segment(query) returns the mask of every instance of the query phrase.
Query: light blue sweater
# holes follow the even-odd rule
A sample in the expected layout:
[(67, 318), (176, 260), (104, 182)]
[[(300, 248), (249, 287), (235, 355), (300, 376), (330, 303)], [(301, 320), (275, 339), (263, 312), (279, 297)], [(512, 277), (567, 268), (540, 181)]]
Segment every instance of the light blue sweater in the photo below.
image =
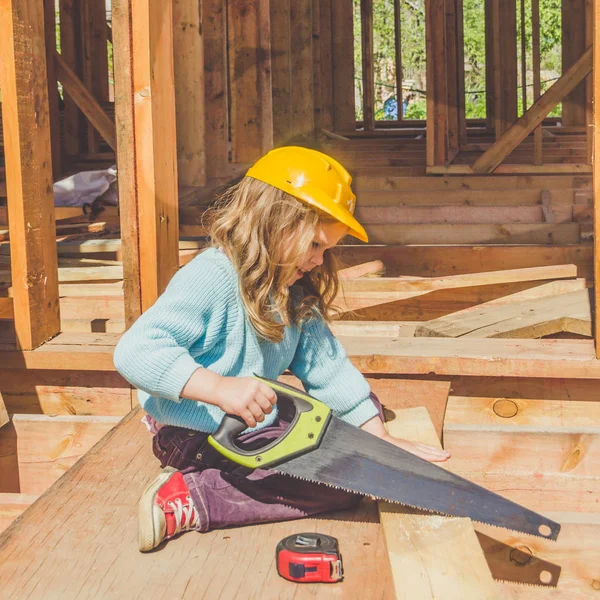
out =
[[(114, 354), (114, 362), (117, 369), (130, 383), (139, 389), (138, 398), (143, 409), (162, 424), (173, 425), (213, 433), (225, 414), (218, 407), (180, 397), (185, 384), (200, 366), (224, 376), (248, 376), (255, 374), (274, 379), (288, 369), (301, 380), (307, 392), (328, 405), (336, 415), (357, 427), (376, 415), (377, 411), (369, 397), (370, 389), (362, 374), (352, 365), (343, 348), (320, 316), (316, 316), (298, 328), (294, 326), (286, 327), (284, 338), (280, 343), (272, 343), (258, 337), (246, 315), (238, 289), (238, 277), (235, 268), (226, 255), (215, 248), (209, 248), (179, 270), (157, 302), (141, 316), (119, 341)], [(277, 415), (274, 410), (258, 428), (271, 424)]]

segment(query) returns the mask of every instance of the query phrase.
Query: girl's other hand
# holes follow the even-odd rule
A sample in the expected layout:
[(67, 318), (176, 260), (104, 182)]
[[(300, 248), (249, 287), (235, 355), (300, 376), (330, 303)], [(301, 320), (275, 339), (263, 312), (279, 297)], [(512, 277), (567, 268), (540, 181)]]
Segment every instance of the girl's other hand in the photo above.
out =
[(240, 416), (251, 429), (265, 420), (265, 414), (270, 414), (277, 399), (275, 391), (269, 386), (253, 377), (221, 377), (214, 388), (215, 402), (225, 413)]

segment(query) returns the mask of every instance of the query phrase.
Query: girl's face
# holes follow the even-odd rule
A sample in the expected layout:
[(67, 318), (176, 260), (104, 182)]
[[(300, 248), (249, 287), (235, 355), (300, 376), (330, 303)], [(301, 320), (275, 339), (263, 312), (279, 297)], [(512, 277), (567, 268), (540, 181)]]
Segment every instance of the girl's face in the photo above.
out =
[[(338, 222), (329, 222), (318, 225), (311, 246), (296, 266), (296, 272), (292, 277), (288, 284), (290, 286), (303, 277), (305, 273), (322, 264), (324, 259), (324, 252), (332, 248), (347, 234), (348, 230), (347, 226)], [(288, 260), (285, 256), (283, 260)]]

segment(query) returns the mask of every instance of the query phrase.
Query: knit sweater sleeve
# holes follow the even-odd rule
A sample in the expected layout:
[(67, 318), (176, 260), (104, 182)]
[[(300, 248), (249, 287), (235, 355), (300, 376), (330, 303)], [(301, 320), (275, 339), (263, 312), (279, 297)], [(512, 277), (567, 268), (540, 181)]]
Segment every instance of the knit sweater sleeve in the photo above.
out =
[(302, 325), (300, 338), (295, 355), (289, 367), (290, 371), (300, 379), (308, 393), (329, 406), (335, 415), (356, 426), (360, 426), (378, 414), (376, 407), (370, 399), (370, 388), (366, 380), (350, 361), (342, 345), (335, 337), (321, 316), (316, 315)]
[[(224, 335), (237, 310), (234, 298), (235, 282), (224, 273), (221, 267), (201, 255), (177, 272), (164, 292), (153, 306), (146, 311), (121, 338), (116, 347), (113, 359), (117, 370), (133, 385), (151, 395), (179, 402), (183, 388), (191, 376), (202, 364), (202, 354), (210, 350), (220, 337)], [(189, 351), (194, 345), (194, 357)]]

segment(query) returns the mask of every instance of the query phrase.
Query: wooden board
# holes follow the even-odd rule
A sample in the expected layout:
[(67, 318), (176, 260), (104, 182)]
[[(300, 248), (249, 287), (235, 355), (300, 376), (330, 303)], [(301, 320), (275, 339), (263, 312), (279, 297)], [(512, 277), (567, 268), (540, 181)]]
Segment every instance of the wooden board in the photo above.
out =
[[(152, 456), (149, 434), (140, 422), (141, 411), (135, 410), (45, 494), (24, 513), (19, 521), (0, 535), (0, 579), (3, 583), (3, 593), (9, 597), (34, 598), (42, 585), (46, 597), (59, 596), (64, 600), (76, 599), (83, 586), (99, 597), (122, 592), (129, 596), (143, 595), (149, 600), (167, 595), (187, 600), (201, 596), (230, 598), (301, 599), (314, 597), (315, 587), (294, 584), (279, 578), (273, 564), (273, 554), (277, 541), (301, 530), (318, 531), (338, 537), (346, 568), (346, 579), (335, 587), (334, 592), (348, 598), (359, 590), (362, 597), (392, 600), (391, 583), (387, 557), (374, 503), (367, 501), (354, 511), (331, 514), (315, 519), (214, 531), (200, 535), (189, 533), (167, 544), (157, 552), (142, 555), (137, 551), (136, 530), (137, 501), (143, 489), (158, 473), (158, 461)], [(46, 543), (36, 544), (40, 531), (44, 532)], [(65, 535), (65, 531), (78, 531), (78, 535)]]
[(34, 494), (10, 493), (0, 493), (0, 533), (5, 529), (29, 507), (39, 496)]
[(562, 570), (557, 588), (546, 588), (497, 582), (500, 597), (504, 600), (584, 600), (596, 597), (600, 588), (600, 522), (599, 514), (568, 512), (544, 512), (547, 517), (561, 524), (561, 531), (557, 542), (526, 536), (522, 536), (506, 530), (478, 524), (475, 525), (476, 530), (507, 544), (532, 553), (536, 556), (561, 566)]
[(3, 3), (0, 12), (0, 53), (2, 60), (0, 71), (0, 86), (2, 90), (2, 114), (4, 141), (10, 234), (13, 240), (12, 267), (16, 284), (14, 289), (17, 338), (21, 348), (32, 349), (60, 331), (55, 232), (53, 206), (51, 149), (43, 3), (30, 0), (15, 0)]
[(564, 294), (547, 296), (504, 305), (494, 304), (462, 311), (458, 315), (452, 314), (421, 325), (417, 329), (415, 335), (427, 337), (468, 337), (487, 338), (491, 337), (528, 338), (537, 338), (563, 331), (591, 336), (591, 314), (589, 293), (587, 289)]
[[(379, 502), (380, 519), (386, 540), (397, 599), (415, 600), (435, 598), (485, 600), (499, 597), (484, 555), (470, 520), (466, 518), (452, 518), (428, 514), (418, 510), (384, 502)], [(395, 411), (396, 419), (386, 425), (391, 434), (397, 437), (439, 446), (439, 440), (425, 409), (421, 407)]]
[(44, 415), (13, 415), (10, 425), (0, 429), (0, 464), (3, 475), (0, 491), (13, 493), (40, 494), (44, 492), (95, 444), (120, 421), (121, 417), (107, 416), (61, 416), (51, 417)]
[(0, 392), (0, 428), (8, 423), (9, 423), (9, 417), (6, 406), (4, 398), (2, 392)]
[(600, 512), (600, 471), (598, 467), (600, 454), (600, 402), (557, 401), (492, 398), (469, 398), (452, 396), (449, 401), (444, 430), (445, 447), (453, 453), (453, 470), (466, 477), (515, 501), (539, 510), (571, 510), (585, 512)]

